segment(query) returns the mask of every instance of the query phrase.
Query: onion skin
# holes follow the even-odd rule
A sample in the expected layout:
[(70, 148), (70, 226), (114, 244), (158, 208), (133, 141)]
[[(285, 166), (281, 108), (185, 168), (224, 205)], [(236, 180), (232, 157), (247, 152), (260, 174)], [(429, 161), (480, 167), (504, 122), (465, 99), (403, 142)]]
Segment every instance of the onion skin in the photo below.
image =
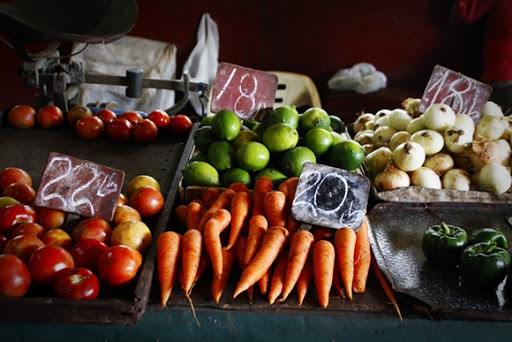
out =
[(478, 184), (479, 189), (485, 191), (490, 192), (496, 194), (502, 194), (506, 192), (510, 187), (512, 185), (512, 181), (510, 173), (507, 168), (500, 164), (495, 163), (485, 165), (480, 171), (477, 178)]
[(442, 187), (441, 180), (435, 171), (425, 167), (421, 167), (413, 172), (410, 176), (411, 181), (411, 185), (435, 189), (441, 189)]
[(451, 155), (441, 152), (428, 157), (424, 162), (423, 166), (431, 169), (435, 172), (440, 176), (444, 175), (449, 170), (454, 168), (454, 160)]
[(461, 169), (452, 169), (447, 172), (442, 178), (442, 185), (443, 189), (450, 189), (462, 191), (466, 191), (470, 190), (471, 186), (471, 177), (469, 173)]
[(384, 171), (380, 173), (375, 177), (374, 182), (375, 186), (378, 191), (387, 191), (410, 186), (410, 180), (409, 175), (405, 172), (396, 167), (392, 164), (389, 164)]

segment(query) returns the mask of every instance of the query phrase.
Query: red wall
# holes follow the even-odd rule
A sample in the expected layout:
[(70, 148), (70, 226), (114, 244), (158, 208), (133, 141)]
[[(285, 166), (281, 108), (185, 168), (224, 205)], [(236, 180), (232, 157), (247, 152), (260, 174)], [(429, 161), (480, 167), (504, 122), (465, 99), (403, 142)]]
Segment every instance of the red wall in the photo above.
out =
[[(291, 71), (309, 75), (315, 82), (322, 96), (326, 95), (327, 81), (337, 70), (363, 61), (372, 63), (388, 76), (388, 86), (399, 86), (424, 87), (436, 63), (477, 78), (480, 70), (481, 25), (466, 27), (455, 27), (449, 21), (451, 0), (337, 0), (295, 1), (290, 0), (228, 1), (180, 1), (138, 0), (139, 10), (138, 22), (129, 34), (174, 43), (178, 48), (178, 71), (181, 76), (181, 68), (196, 42), (196, 33), (201, 15), (207, 11), (218, 24), (220, 36), (220, 60), (262, 70), (276, 70)], [(0, 108), (30, 101), (34, 91), (24, 87), (20, 78), (15, 71), (16, 65), (22, 61), (9, 49), (0, 44), (0, 53), (3, 57), (1, 83)]]

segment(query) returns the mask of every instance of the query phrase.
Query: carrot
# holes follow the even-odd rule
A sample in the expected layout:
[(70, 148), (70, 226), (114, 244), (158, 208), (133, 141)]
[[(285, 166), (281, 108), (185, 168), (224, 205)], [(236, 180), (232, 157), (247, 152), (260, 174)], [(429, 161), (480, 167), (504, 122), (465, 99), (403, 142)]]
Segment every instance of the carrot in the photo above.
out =
[(288, 260), (288, 253), (289, 252), (285, 251), (280, 254), (276, 263), (275, 269), (273, 270), (271, 282), (270, 289), (268, 296), (270, 304), (273, 304), (282, 292), (285, 280), (287, 268)]
[(227, 228), (231, 220), (231, 215), (229, 211), (225, 209), (221, 209), (216, 211), (207, 222), (204, 228), (204, 240), (205, 246), (211, 261), (214, 275), (215, 278), (220, 278), (222, 273), (222, 248), (220, 234), (223, 230)]
[(250, 193), (241, 191), (243, 192), (238, 192), (233, 196), (230, 207), (231, 219), (230, 233), (229, 237), (228, 244), (224, 249), (229, 249), (233, 246), (237, 239), (240, 235), (243, 227), (247, 220), (250, 209), (251, 199)]
[(288, 236), (288, 231), (283, 227), (275, 226), (270, 228), (266, 231), (262, 241), (261, 246), (254, 258), (244, 270), (236, 287), (233, 297), (234, 298), (239, 294), (258, 281), (271, 266), (283, 249)]
[(214, 276), (212, 282), (211, 288), (212, 292), (212, 296), (216, 303), (218, 304), (223, 291), (227, 283), (231, 273), (235, 258), (235, 253), (233, 249), (228, 250), (221, 250), (223, 263), (222, 268), (222, 273), (220, 279)]
[(271, 281), (272, 271), (272, 265), (263, 275), (258, 281), (258, 287), (261, 294), (266, 295), (268, 292), (269, 286)]
[(248, 188), (244, 183), (238, 182), (234, 182), (228, 187), (231, 189), (235, 191), (236, 192), (245, 192), (249, 193), (249, 189)]
[(201, 259), (203, 239), (201, 234), (197, 229), (192, 229), (186, 231), (181, 240), (181, 276), (180, 278), (181, 286), (185, 293), (185, 295), (189, 302), (195, 319), (197, 324), (200, 325), (196, 315), (195, 310), (190, 295), (191, 290), (198, 270), (200, 259)]
[(204, 275), (211, 265), (210, 259), (207, 253), (202, 253), (200, 259), (199, 266), (195, 277), (194, 280), (193, 287), (198, 282), (203, 275)]
[(187, 212), (186, 223), (187, 230), (192, 229), (197, 229), (200, 221), (206, 210), (202, 204), (193, 201), (188, 204), (187, 208)]
[(191, 202), (191, 203), (194, 202), (198, 203), (204, 206), (205, 206), (205, 205), (202, 199), (193, 199)]
[(297, 186), (299, 178), (299, 177), (294, 176), (296, 177), (291, 177), (282, 182), (278, 187), (277, 190), (282, 191), (288, 198), (291, 189), (292, 191), (293, 189), (293, 195), (295, 192), (295, 190)]
[(313, 277), (312, 257), (310, 253), (310, 256), (308, 257), (297, 282), (297, 286), (298, 302), (301, 306), (306, 295)]
[(245, 269), (245, 254), (247, 239), (248, 238), (244, 236), (240, 236), (235, 243), (232, 248), (235, 254), (235, 259), (240, 269), (243, 270), (244, 267)]
[(354, 252), (356, 241), (356, 233), (350, 228), (345, 227), (337, 230), (334, 236), (334, 242), (338, 264), (342, 281), (348, 298), (352, 301), (352, 287), (354, 275)]
[(268, 228), (268, 223), (266, 218), (262, 215), (257, 215), (252, 217), (249, 221), (248, 230), (248, 235), (246, 244), (245, 259), (245, 267), (251, 262), (259, 249), (264, 235)]
[(290, 233), (291, 237), (297, 231), (301, 223), (293, 217), (291, 213), (291, 209), (295, 195), (298, 182), (299, 178), (297, 177), (291, 177), (281, 184), (286, 184), (286, 188), (287, 200), (286, 198), (288, 216), (287, 220), (286, 227)]
[(335, 254), (335, 249), (331, 242), (324, 240), (320, 240), (313, 245), (313, 267), (315, 287), (317, 291), (318, 301), (322, 308), (327, 308), (329, 301), (329, 294), (332, 286), (333, 278)]
[(277, 190), (272, 190), (264, 194), (264, 207), (265, 215), (267, 218), (269, 226), (279, 226), (286, 227), (287, 220), (288, 214), (286, 206), (286, 198), (285, 194)]
[(334, 234), (336, 230), (332, 228), (325, 227), (319, 226), (314, 226), (311, 228), (311, 232), (315, 238), (315, 242), (324, 239), (330, 239)]
[(215, 201), (207, 210), (201, 219), (198, 226), (198, 231), (203, 232), (205, 226), (207, 221), (211, 218), (214, 213), (221, 209), (229, 209), (231, 201), (235, 193), (232, 189), (227, 189), (223, 191)]
[(335, 261), (333, 277), (333, 286), (336, 290), (340, 296), (341, 298), (345, 298), (345, 296), (342, 289), (341, 280), (341, 275), (339, 269), (338, 262), (337, 264), (337, 259), (336, 257)]
[(356, 233), (356, 241), (354, 253), (354, 275), (353, 284), (352, 288), (355, 293), (363, 293), (365, 292), (368, 275), (371, 261), (371, 250), (369, 238), (368, 225), (367, 217), (366, 216), (363, 218), (363, 222), (360, 229)]
[(181, 235), (172, 231), (166, 231), (158, 236), (157, 243), (157, 271), (160, 288), (160, 304), (162, 308), (166, 308), (166, 304), (170, 297), (176, 277), (178, 263), (180, 252), (180, 241)]
[(175, 216), (177, 220), (178, 223), (183, 226), (186, 227), (186, 222), (188, 206), (184, 204), (183, 204), (176, 207), (175, 212)]
[(215, 202), (220, 195), (220, 193), (218, 189), (214, 187), (208, 187), (203, 193), (202, 198), (201, 198), (205, 206), (208, 208)]
[(268, 177), (263, 176), (256, 179), (254, 186), (253, 193), (253, 205), (251, 213), (251, 216), (260, 215), (265, 215), (264, 202), (264, 197), (266, 193), (273, 190), (273, 184), (272, 180)]
[(307, 230), (299, 230), (293, 235), (288, 256), (288, 263), (286, 272), (285, 283), (282, 292), (282, 296), (280, 301), (284, 301), (288, 296), (297, 282), (304, 267), (314, 241), (314, 238), (311, 232)]
[(374, 274), (385, 293), (388, 298), (394, 307), (399, 317), (400, 321), (403, 321), (403, 319), (397, 302), (391, 287), (385, 278), (383, 274), (376, 261), (374, 254), (370, 250), (371, 258), (371, 268)]

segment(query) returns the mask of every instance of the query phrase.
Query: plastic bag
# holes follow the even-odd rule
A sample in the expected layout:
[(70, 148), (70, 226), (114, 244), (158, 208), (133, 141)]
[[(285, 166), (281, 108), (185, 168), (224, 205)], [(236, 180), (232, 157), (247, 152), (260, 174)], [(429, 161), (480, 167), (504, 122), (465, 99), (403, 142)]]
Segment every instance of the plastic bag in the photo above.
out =
[[(212, 19), (207, 12), (201, 18), (197, 34), (197, 41), (196, 45), (189, 56), (183, 67), (183, 73), (188, 74), (191, 82), (199, 82), (208, 83), (210, 91), (215, 78), (218, 65), (219, 47), (219, 34), (216, 22)], [(199, 98), (200, 94), (193, 92), (189, 92), (189, 100), (195, 110), (198, 114), (202, 115), (202, 106)]]
[(358, 63), (351, 67), (352, 68), (341, 69), (330, 78), (328, 82), (328, 88), (335, 90), (351, 90), (363, 94), (376, 91), (386, 87), (387, 81), (386, 75), (379, 71), (370, 63)]

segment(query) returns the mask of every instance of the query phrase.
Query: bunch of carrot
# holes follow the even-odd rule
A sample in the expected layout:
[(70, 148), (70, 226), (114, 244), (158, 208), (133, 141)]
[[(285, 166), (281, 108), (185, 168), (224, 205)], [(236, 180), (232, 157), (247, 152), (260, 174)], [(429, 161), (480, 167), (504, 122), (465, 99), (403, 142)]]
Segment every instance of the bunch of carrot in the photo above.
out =
[(207, 188), (201, 198), (177, 207), (175, 213), (178, 220), (186, 229), (184, 235), (169, 230), (159, 236), (157, 242), (157, 269), (161, 293), (161, 306), (165, 307), (177, 278), (188, 300), (194, 285), (211, 267), (212, 279), (211, 289), (213, 299), (218, 303), (233, 269), (235, 262), (242, 271), (234, 292), (233, 299), (245, 291), (252, 301), (255, 286), (268, 298), (270, 303), (285, 301), (295, 287), (301, 304), (312, 282), (314, 282), (319, 304), (324, 308), (328, 307), (331, 288), (335, 289), (339, 295), (352, 300), (354, 293), (365, 292), (371, 257), (367, 218), (357, 232), (349, 228), (332, 229), (323, 227), (314, 227), (310, 230), (298, 230), (300, 223), (295, 220), (290, 212), (298, 181), (297, 177), (289, 178), (275, 189), (270, 178), (261, 177), (256, 180), (252, 193), (244, 184), (236, 183), (221, 192), (215, 188)]

